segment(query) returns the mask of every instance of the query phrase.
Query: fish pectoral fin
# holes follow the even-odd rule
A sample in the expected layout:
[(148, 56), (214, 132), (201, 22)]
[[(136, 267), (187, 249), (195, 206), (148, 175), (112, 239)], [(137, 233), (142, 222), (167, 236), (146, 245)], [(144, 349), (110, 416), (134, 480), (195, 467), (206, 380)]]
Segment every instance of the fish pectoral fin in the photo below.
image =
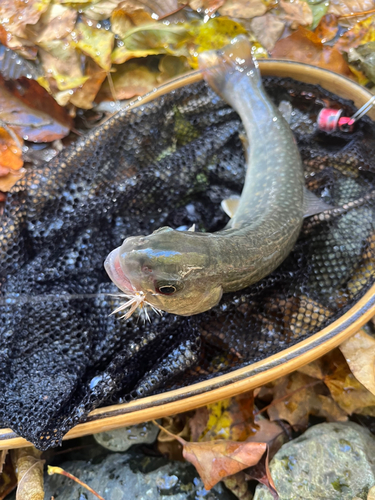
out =
[(326, 203), (320, 198), (310, 191), (304, 186), (304, 199), (303, 204), (304, 214), (304, 218), (320, 213), (324, 211), (333, 209), (334, 207)]
[(240, 195), (233, 195), (228, 198), (222, 201), (221, 203), (221, 207), (226, 214), (231, 218), (234, 216), (237, 210), (239, 203), (240, 199)]
[(247, 137), (245, 133), (241, 133), (239, 134), (239, 138), (241, 141), (242, 145), (244, 149), (244, 152), (246, 164), (248, 163), (249, 153), (249, 142)]

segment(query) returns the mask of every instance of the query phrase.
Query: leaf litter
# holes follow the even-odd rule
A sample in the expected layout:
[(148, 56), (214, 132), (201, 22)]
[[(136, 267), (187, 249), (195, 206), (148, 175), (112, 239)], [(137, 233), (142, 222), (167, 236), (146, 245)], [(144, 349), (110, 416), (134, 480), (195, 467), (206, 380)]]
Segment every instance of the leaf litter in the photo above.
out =
[[(0, 202), (25, 171), (22, 155), (23, 141), (48, 143), (66, 137), (74, 127), (76, 108), (88, 110), (104, 100), (127, 100), (151, 90), (162, 82), (196, 68), (198, 52), (212, 48), (219, 49), (240, 33), (247, 34), (257, 57), (275, 57), (300, 61), (332, 70), (363, 83), (375, 81), (375, 0), (288, 1), (254, 0), (191, 0), (186, 7), (175, 0), (161, 1), (113, 0), (88, 1), (48, 0), (4, 0), (0, 5), (0, 41), (37, 68), (37, 60), (41, 62), (42, 75), (28, 69), (28, 78), (1, 80), (0, 145)], [(196, 466), (207, 489), (225, 477), (230, 489), (247, 499), (246, 479), (255, 478), (268, 486), (274, 498), (278, 498), (268, 467), (268, 453), (272, 456), (291, 435), (289, 426), (298, 431), (307, 427), (311, 415), (333, 421), (345, 420), (354, 413), (375, 416), (375, 338), (362, 329), (335, 350), (318, 360), (257, 390), (256, 397), (249, 393), (198, 409), (193, 415), (176, 416), (163, 423), (166, 430), (158, 442), (160, 449), (184, 458)], [(25, 453), (12, 452), (13, 462), (23, 464), (23, 476), (19, 475), (19, 499), (33, 485), (42, 499), (42, 463), (28, 447)], [(368, 498), (375, 497), (371, 488)], [(172, 442), (178, 443), (179, 448), (173, 447)]]

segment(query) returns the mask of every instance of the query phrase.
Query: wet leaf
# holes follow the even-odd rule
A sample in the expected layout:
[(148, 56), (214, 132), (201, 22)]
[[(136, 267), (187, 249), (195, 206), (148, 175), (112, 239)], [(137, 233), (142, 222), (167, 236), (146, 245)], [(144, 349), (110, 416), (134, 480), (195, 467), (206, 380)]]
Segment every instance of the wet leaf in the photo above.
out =
[(154, 21), (150, 13), (144, 10), (144, 6), (135, 1), (128, 0), (121, 3), (121, 6), (113, 11), (111, 17), (111, 28), (114, 33), (121, 37), (125, 36), (127, 31), (131, 29), (135, 26), (138, 26), (144, 24), (150, 24)]
[(90, 57), (102, 68), (106, 71), (109, 71), (111, 67), (111, 54), (114, 43), (114, 34), (104, 29), (93, 28), (84, 22), (77, 23), (75, 28), (71, 35), (74, 45), (86, 55)]
[(9, 168), (15, 170), (19, 170), (23, 166), (22, 153), (22, 145), (23, 141), (10, 129), (6, 129), (0, 126), (0, 166), (3, 168)]
[(309, 415), (313, 415), (327, 418), (328, 421), (347, 421), (346, 413), (340, 407), (328, 394), (324, 385), (315, 379), (303, 373), (297, 372), (291, 374), (280, 378), (274, 383), (273, 392), (273, 401), (269, 406), (267, 411), (271, 420), (286, 420), (291, 426), (307, 427)]
[(107, 73), (98, 65), (89, 58), (86, 65), (85, 76), (86, 80), (73, 94), (70, 99), (71, 103), (76, 106), (83, 109), (92, 109), (94, 101), (103, 83), (107, 76)]
[(225, 0), (191, 0), (188, 2), (190, 7), (194, 10), (199, 10), (199, 9), (205, 12), (206, 13), (213, 13), (225, 3)]
[(233, 475), (227, 477), (223, 479), (223, 482), (227, 489), (228, 489), (238, 498), (242, 500), (252, 500), (253, 496), (249, 489), (248, 484), (246, 480), (246, 475), (244, 471), (241, 471)]
[(42, 15), (38, 23), (35, 25), (28, 27), (29, 38), (37, 43), (46, 42), (59, 39), (64, 38), (73, 31), (77, 17), (77, 12), (62, 5), (56, 4), (51, 4), (48, 8)]
[(285, 12), (285, 19), (290, 22), (294, 25), (307, 26), (311, 25), (313, 21), (313, 16), (312, 11), (308, 3), (302, 0), (294, 0), (293, 2), (286, 0), (280, 0), (280, 5)]
[(160, 453), (167, 456), (171, 460), (176, 460), (183, 461), (182, 450), (182, 444), (174, 437), (177, 436), (189, 441), (190, 434), (189, 423), (190, 419), (185, 417), (185, 415), (175, 415), (171, 417), (166, 417), (162, 419), (162, 429), (158, 435), (157, 442), (157, 446)]
[(183, 455), (185, 459), (194, 465), (204, 484), (205, 489), (209, 490), (223, 478), (229, 476), (247, 468), (257, 463), (260, 459), (266, 450), (267, 445), (265, 443), (245, 442), (237, 442), (220, 440), (218, 441), (191, 443), (187, 442), (184, 444)]
[(196, 409), (194, 415), (194, 416), (189, 419), (189, 425), (191, 432), (191, 437), (192, 441), (198, 441), (199, 438), (203, 433), (207, 425), (209, 417), (209, 412), (207, 406)]
[(355, 334), (340, 345), (339, 347), (347, 362), (351, 371), (358, 381), (363, 385), (375, 396), (375, 338), (361, 329)]
[(316, 28), (323, 17), (323, 16), (327, 14), (329, 6), (329, 0), (325, 0), (316, 2), (314, 0), (306, 2), (309, 4), (313, 17), (312, 25), (311, 23), (310, 29), (314, 29)]
[(221, 15), (230, 17), (239, 18), (250, 19), (265, 14), (267, 10), (266, 4), (261, 0), (227, 0), (224, 4), (219, 10)]
[(41, 453), (40, 451), (33, 447), (27, 447), (25, 448), (11, 450), (11, 455), (17, 477), (18, 483), (16, 496), (16, 500), (44, 500), (44, 493), (43, 470), (44, 461), (40, 459)]
[(95, 496), (100, 500), (104, 500), (105, 499), (101, 496), (85, 483), (80, 480), (76, 477), (63, 469), (59, 467), (53, 466), (48, 465), (47, 469), (48, 475), (59, 474), (69, 478), (70, 479), (78, 483)]
[(324, 46), (316, 34), (300, 26), (297, 30), (289, 36), (278, 41), (271, 53), (273, 57), (298, 61), (328, 69), (332, 71), (349, 77), (353, 76), (347, 63), (336, 47)]
[(188, 55), (186, 44), (190, 36), (185, 27), (172, 25), (168, 27), (162, 24), (154, 23), (152, 24), (139, 26), (128, 31), (126, 35), (122, 40), (123, 45), (116, 47), (112, 55), (112, 62), (115, 64), (120, 64), (130, 59), (140, 57), (144, 57), (148, 55), (159, 54), (184, 55)]
[(333, 39), (336, 35), (338, 31), (338, 20), (336, 16), (332, 14), (327, 14), (323, 16), (315, 30), (315, 34), (321, 41), (323, 43), (327, 42)]
[(110, 18), (113, 12), (123, 0), (101, 0), (97, 2), (90, 2), (85, 8), (81, 9), (85, 16), (91, 19), (98, 21)]
[(252, 19), (250, 25), (252, 31), (259, 42), (269, 51), (270, 51), (274, 48), (275, 44), (280, 37), (284, 30), (285, 26), (285, 22), (277, 16), (270, 13), (268, 13), (263, 16)]
[(375, 8), (375, 0), (330, 0), (330, 4), (327, 12), (333, 14), (338, 17), (348, 15), (354, 13), (363, 12)]
[(349, 49), (348, 53), (348, 57), (349, 61), (358, 61), (360, 67), (368, 78), (375, 83), (375, 42), (370, 42), (360, 46), (355, 49)]
[(193, 38), (194, 49), (191, 52), (191, 58), (189, 62), (192, 67), (197, 68), (198, 66), (196, 54), (207, 50), (216, 49), (220, 49), (229, 43), (234, 38), (240, 34), (247, 34), (246, 29), (239, 23), (227, 18), (222, 17), (218, 17), (209, 20), (205, 23), (196, 23), (191, 25), (189, 31)]
[(115, 96), (113, 96), (108, 80), (105, 81), (98, 94), (96, 101), (99, 102), (103, 100), (114, 100), (115, 98), (119, 100), (129, 99), (135, 96), (142, 95), (150, 91), (159, 85), (158, 79), (160, 74), (158, 69), (146, 64), (142, 65), (137, 62), (129, 61), (115, 68), (117, 71), (111, 74), (115, 91)]
[(208, 413), (209, 417), (205, 429), (199, 437), (197, 441), (211, 441), (217, 439), (225, 439), (235, 441), (244, 441), (255, 432), (253, 421), (253, 404), (254, 404), (252, 391), (211, 404), (207, 405)]
[(23, 139), (35, 142), (48, 142), (67, 136), (72, 126), (72, 120), (64, 109), (60, 107), (50, 95), (35, 81), (23, 77), (14, 81), (6, 81), (0, 78), (0, 119), (15, 131)]
[(255, 480), (267, 487), (269, 492), (272, 496), (274, 500), (279, 500), (279, 496), (276, 489), (275, 485), (270, 472), (269, 465), (269, 453), (267, 449), (267, 452), (262, 458), (259, 463), (249, 469), (246, 474), (246, 478), (251, 480)]
[(27, 25), (32, 25), (37, 23), (41, 16), (47, 9), (50, 3), (50, 0), (29, 0), (26, 2), (23, 0), (2, 0), (0, 3), (0, 23), (5, 30), (13, 35), (23, 38), (27, 38), (25, 31)]
[(375, 16), (372, 16), (364, 20), (356, 23), (352, 28), (347, 31), (339, 38), (334, 47), (338, 50), (343, 51), (348, 51), (352, 48), (356, 48), (360, 45), (375, 41)]
[(181, 75), (190, 71), (190, 67), (185, 56), (176, 57), (174, 56), (166, 55), (161, 58), (159, 64), (159, 68), (160, 74), (157, 80), (161, 83), (169, 80), (179, 75)]

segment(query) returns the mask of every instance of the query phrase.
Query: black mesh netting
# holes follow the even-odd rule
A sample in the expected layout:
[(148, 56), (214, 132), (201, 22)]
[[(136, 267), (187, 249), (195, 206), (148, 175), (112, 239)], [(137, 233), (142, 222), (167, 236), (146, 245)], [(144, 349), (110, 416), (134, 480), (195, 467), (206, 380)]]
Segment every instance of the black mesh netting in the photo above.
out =
[(280, 268), (259, 283), (245, 290), (224, 296), (219, 306), (208, 312), (191, 318), (153, 315), (152, 324), (144, 324), (134, 315), (127, 323), (109, 314), (119, 302), (106, 293), (116, 291), (104, 272), (103, 262), (108, 253), (130, 235), (146, 234), (163, 225), (186, 229), (194, 223), (201, 232), (222, 229), (228, 219), (219, 206), (223, 198), (241, 191), (245, 162), (239, 134), (243, 127), (236, 114), (202, 83), (190, 85), (133, 110), (121, 112), (40, 168), (30, 169), (26, 177), (16, 185), (7, 199), (0, 229), (1, 276), (0, 359), (0, 424), (10, 427), (40, 448), (57, 445), (66, 431), (86, 418), (88, 412), (99, 405), (123, 401), (187, 384), (238, 368), (271, 355), (318, 331), (349, 308), (373, 284), (375, 243), (373, 190), (375, 186), (373, 153), (374, 125), (369, 119), (363, 119), (353, 134), (325, 134), (316, 130), (316, 115), (323, 105), (342, 107), (350, 114), (353, 110), (351, 105), (316, 87), (270, 77), (265, 82), (268, 92), (278, 104), (281, 100), (292, 102), (291, 126), (295, 133), (305, 165), (307, 186), (330, 204), (344, 210), (307, 220), (293, 252)]

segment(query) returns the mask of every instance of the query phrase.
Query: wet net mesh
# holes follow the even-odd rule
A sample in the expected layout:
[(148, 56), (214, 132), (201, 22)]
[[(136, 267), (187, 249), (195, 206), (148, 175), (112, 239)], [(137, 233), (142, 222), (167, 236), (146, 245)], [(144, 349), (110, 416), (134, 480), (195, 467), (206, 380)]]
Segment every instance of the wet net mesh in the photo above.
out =
[(29, 171), (26, 177), (14, 187), (7, 199), (0, 229), (0, 424), (11, 428), (42, 449), (58, 445), (66, 432), (97, 406), (128, 400), (212, 377), (268, 357), (319, 331), (351, 307), (373, 285), (375, 247), (374, 224), (375, 163), (373, 158), (375, 129), (369, 118), (363, 119), (352, 134), (339, 133), (328, 135), (315, 129), (316, 116), (323, 105), (342, 107), (349, 114), (353, 112), (352, 104), (315, 87), (285, 79), (267, 78), (264, 84), (275, 102), (288, 101), (294, 106), (290, 119), (304, 161), (307, 187), (340, 211), (306, 220), (300, 237), (291, 255), (274, 273), (248, 289), (225, 295), (217, 307), (205, 313), (188, 318), (165, 314), (160, 318), (153, 314), (151, 324), (144, 324), (134, 315), (127, 323), (109, 314), (120, 302), (107, 294), (117, 291), (104, 273), (103, 262), (108, 253), (130, 235), (147, 234), (161, 226), (186, 229), (195, 223), (198, 231), (217, 231), (227, 223), (227, 217), (219, 207), (222, 199), (242, 191), (245, 161), (239, 134), (243, 131), (238, 116), (203, 83), (190, 85), (134, 109), (122, 111), (69, 147), (49, 163)]

